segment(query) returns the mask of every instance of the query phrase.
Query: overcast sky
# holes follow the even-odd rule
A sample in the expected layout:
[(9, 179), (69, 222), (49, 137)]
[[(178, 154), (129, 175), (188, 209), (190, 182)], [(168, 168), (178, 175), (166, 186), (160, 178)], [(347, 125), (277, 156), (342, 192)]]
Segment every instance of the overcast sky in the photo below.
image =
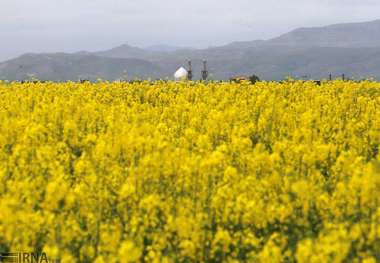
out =
[(185, 0), (181, 1), (168, 0), (0, 0), (0, 60), (8, 59), (26, 52), (54, 52), (59, 51), (70, 52), (82, 50), (92, 51), (106, 49), (125, 43), (140, 46), (147, 46), (159, 44), (166, 44), (184, 46), (204, 47), (219, 45), (234, 41), (262, 39), (270, 38), (298, 27), (327, 25), (333, 23), (366, 21), (380, 18), (380, 0), (233, 0)]

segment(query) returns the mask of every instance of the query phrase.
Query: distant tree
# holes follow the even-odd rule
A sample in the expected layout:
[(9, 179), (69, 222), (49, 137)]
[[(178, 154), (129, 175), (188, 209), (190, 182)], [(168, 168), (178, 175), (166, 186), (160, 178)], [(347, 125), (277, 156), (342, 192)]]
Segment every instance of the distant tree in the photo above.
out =
[(31, 73), (27, 73), (26, 76), (27, 74), (27, 81), (32, 82), (37, 82), (38, 80), (37, 76), (36, 75)]
[(249, 78), (250, 82), (253, 84), (254, 84), (259, 81), (260, 81), (260, 78), (254, 74), (252, 74)]
[(125, 70), (124, 70), (122, 75), (120, 79), (122, 81), (123, 81), (127, 82), (128, 80), (128, 72)]

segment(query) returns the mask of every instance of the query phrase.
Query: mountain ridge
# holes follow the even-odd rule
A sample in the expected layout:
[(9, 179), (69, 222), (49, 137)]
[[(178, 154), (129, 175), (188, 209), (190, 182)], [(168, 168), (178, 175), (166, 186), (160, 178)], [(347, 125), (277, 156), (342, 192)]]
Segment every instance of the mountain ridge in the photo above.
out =
[(311, 78), (322, 78), (331, 74), (342, 74), (351, 75), (359, 78), (372, 77), (380, 80), (380, 20), (356, 23), (337, 24), (321, 27), (299, 28), (269, 40), (237, 41), (221, 46), (200, 49), (184, 48), (162, 45), (151, 48), (141, 48), (125, 44), (106, 50), (94, 52), (82, 51), (74, 53), (25, 54), (17, 58), (0, 63), (0, 79), (17, 80), (25, 79), (28, 75), (32, 74), (41, 79), (58, 80), (76, 80), (80, 78), (94, 79), (98, 78), (113, 80), (127, 77), (131, 79), (136, 78), (171, 78), (174, 71), (189, 59), (193, 61), (195, 79), (200, 78), (200, 71), (203, 59), (208, 60), (211, 77), (217, 79), (227, 79), (234, 75), (254, 73), (265, 79), (274, 80), (280, 79), (290, 76), (303, 76), (307, 75)]
[[(304, 27), (298, 28), (287, 33), (283, 34), (278, 37), (270, 39), (269, 42), (272, 44), (306, 46), (335, 47), (376, 47), (380, 46), (380, 19), (367, 22), (336, 24), (319, 27)], [(361, 38), (357, 38), (359, 34)]]

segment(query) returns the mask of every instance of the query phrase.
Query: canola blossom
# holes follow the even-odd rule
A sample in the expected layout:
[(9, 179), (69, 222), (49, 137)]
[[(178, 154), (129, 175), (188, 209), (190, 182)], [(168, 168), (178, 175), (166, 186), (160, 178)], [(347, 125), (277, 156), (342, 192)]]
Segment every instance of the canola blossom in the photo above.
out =
[(352, 262), (380, 262), (380, 83), (365, 81), (359, 83), (339, 81), (325, 82), (319, 87), (312, 82), (291, 81), (287, 82), (230, 83), (158, 82), (133, 83), (14, 83), (0, 82), (0, 252), (32, 251), (44, 253), (63, 262)]

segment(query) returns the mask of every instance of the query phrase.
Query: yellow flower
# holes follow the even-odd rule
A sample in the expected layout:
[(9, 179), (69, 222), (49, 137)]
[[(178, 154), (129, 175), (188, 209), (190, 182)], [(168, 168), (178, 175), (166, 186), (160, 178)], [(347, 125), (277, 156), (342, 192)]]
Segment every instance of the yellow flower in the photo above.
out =
[(123, 241), (125, 242), (121, 243), (119, 250), (119, 258), (120, 262), (139, 262), (142, 254), (142, 251), (131, 241)]
[(380, 83), (372, 81), (327, 81), (318, 86), (313, 82), (291, 80), (284, 82), (259, 82), (252, 86), (248, 83), (147, 81), (139, 82), (56, 83), (52, 82), (37, 83), (0, 82), (0, 251), (44, 251), (49, 258), (70, 262), (288, 262), (375, 262), (380, 246), (380, 176)]

